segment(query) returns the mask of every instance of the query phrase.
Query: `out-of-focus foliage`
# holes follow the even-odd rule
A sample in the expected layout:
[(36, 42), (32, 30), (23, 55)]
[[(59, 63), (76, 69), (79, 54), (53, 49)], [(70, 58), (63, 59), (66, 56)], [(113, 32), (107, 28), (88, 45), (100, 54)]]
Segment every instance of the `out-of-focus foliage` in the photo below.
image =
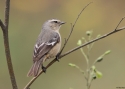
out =
[[(92, 81), (97, 78), (101, 78), (103, 74), (99, 71), (98, 71), (96, 67), (95, 67), (97, 62), (101, 62), (104, 58), (104, 57), (110, 53), (112, 51), (109, 50), (104, 53), (95, 60), (92, 64), (91, 66), (90, 63), (91, 60), (90, 57), (91, 57), (90, 55), (90, 51), (91, 51), (95, 42), (94, 42), (91, 44), (87, 45), (87, 51), (85, 52), (83, 48), (80, 48), (81, 53), (83, 54), (83, 58), (85, 59), (87, 67), (86, 66), (86, 71), (84, 72), (79, 66), (75, 64), (69, 63), (69, 66), (77, 68), (81, 73), (83, 73), (84, 76), (83, 77), (85, 78), (86, 82), (86, 89), (90, 89), (91, 84), (92, 86)], [(83, 37), (82, 36), (82, 40), (81, 39), (78, 40), (77, 45), (80, 46), (84, 44), (82, 44), (83, 42), (82, 41), (83, 39), (85, 42), (86, 43), (90, 41), (94, 39), (93, 38), (92, 35), (93, 31), (86, 31), (87, 38)], [(101, 35), (97, 35), (97, 37), (95, 38), (97, 38)]]
[[(64, 25), (63, 25), (60, 31), (62, 36), (62, 40), (67, 37), (67, 36), (70, 31), (70, 25), (76, 18), (78, 14), (85, 5), (92, 1), (94, 3), (87, 7), (84, 11), (78, 21), (74, 29), (74, 31), (64, 51), (65, 52), (75, 47), (76, 47), (76, 43), (79, 38), (82, 37), (87, 30), (93, 29), (94, 35), (93, 33), (93, 37), (95, 37), (94, 34), (98, 34), (98, 33), (103, 34), (108, 32), (114, 29), (122, 17), (125, 16), (125, 0), (11, 0), (9, 28), (9, 34), (10, 48), (15, 74), (19, 88), (22, 89), (29, 81), (31, 79), (26, 76), (32, 64), (32, 59), (33, 49), (34, 45), (42, 26), (43, 22), (47, 20), (52, 18), (56, 18), (66, 22), (68, 22)], [(99, 79), (93, 83), (92, 88), (95, 89), (101, 89), (104, 87), (107, 89), (114, 89), (117, 87), (124, 87), (125, 79), (124, 74), (125, 76), (125, 55), (124, 57), (125, 49), (124, 47), (125, 43), (125, 31), (123, 31), (113, 35), (102, 40), (98, 41), (91, 52), (91, 59), (95, 59), (96, 58), (107, 49), (112, 49), (112, 54), (108, 55), (108, 58), (102, 62), (96, 65), (98, 69), (104, 74), (103, 78)], [(40, 88), (49, 89), (68, 89), (71, 87), (74, 89), (78, 89), (85, 88), (86, 84), (84, 83), (85, 81), (81, 79), (82, 75), (76, 70), (75, 72), (73, 68), (67, 66), (68, 63), (74, 63), (81, 68), (86, 68), (86, 64), (85, 60), (79, 60), (83, 58), (83, 57), (79, 51), (77, 51), (61, 59), (59, 63), (55, 63), (53, 66), (48, 69), (46, 74), (42, 74), (33, 84), (30, 89), (42, 89)], [(0, 89), (11, 89), (11, 85), (9, 77), (5, 58), (4, 47), (3, 42), (2, 31), (0, 31), (0, 85)], [(4, 21), (4, 14), (5, 0), (0, 0), (0, 18)], [(120, 25), (121, 26), (125, 26), (125, 21)], [(93, 62), (95, 60), (90, 60)], [(45, 64), (49, 62), (48, 60)]]

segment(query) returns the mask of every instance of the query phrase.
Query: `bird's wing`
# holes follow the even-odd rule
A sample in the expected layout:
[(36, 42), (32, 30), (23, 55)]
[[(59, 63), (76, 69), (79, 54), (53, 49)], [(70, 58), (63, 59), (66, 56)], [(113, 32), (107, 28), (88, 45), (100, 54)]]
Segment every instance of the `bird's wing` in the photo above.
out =
[(34, 48), (33, 59), (34, 62), (39, 60), (51, 50), (56, 44), (60, 42), (60, 38), (59, 34), (55, 32), (55, 35), (52, 35), (50, 36), (48, 41), (46, 41), (48, 42), (44, 41), (41, 43), (36, 43)]

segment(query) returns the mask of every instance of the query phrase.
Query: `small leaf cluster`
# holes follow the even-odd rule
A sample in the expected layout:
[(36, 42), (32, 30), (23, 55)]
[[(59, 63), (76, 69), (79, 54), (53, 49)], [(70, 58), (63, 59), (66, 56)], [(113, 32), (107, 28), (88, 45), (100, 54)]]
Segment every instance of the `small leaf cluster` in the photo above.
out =
[[(95, 43), (96, 42), (92, 43), (88, 45), (87, 46), (87, 52), (84, 52), (83, 48), (80, 48), (80, 50), (86, 61), (87, 65), (87, 69), (86, 70), (88, 71), (84, 72), (79, 66), (75, 65), (77, 64), (69, 63), (69, 66), (73, 67), (77, 69), (83, 74), (84, 74), (84, 76), (87, 82), (87, 89), (89, 89), (92, 82), (92, 80), (99, 78), (100, 78), (104, 75), (98, 70), (97, 69), (95, 64), (98, 63), (102, 62), (102, 61), (104, 58), (106, 56), (112, 52), (109, 50), (108, 50), (101, 55), (96, 59), (95, 60), (91, 66), (89, 62), (90, 58), (90, 52), (92, 49)], [(87, 39), (83, 37), (82, 38), (78, 40), (77, 45), (80, 46), (84, 43), (88, 42), (93, 39), (92, 37), (93, 31), (86, 31)], [(98, 38), (101, 36), (101, 35), (100, 34), (95, 37)]]

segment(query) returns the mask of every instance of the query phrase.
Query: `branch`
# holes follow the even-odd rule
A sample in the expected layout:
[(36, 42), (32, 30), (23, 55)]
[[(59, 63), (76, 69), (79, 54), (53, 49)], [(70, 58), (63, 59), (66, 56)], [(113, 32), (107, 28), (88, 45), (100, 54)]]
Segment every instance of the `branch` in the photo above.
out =
[(91, 2), (89, 3), (81, 10), (76, 19), (73, 25), (72, 24), (71, 22), (71, 29), (68, 37), (65, 41), (64, 45), (61, 50), (59, 54), (60, 57), (60, 55), (64, 49), (69, 39), (70, 38), (76, 24), (79, 18), (82, 13), (87, 7), (88, 6), (93, 2)]
[(3, 32), (5, 31), (5, 27), (2, 21), (0, 19), (0, 25)]
[(118, 27), (124, 19), (125, 17), (123, 17), (119, 22), (115, 29), (116, 31)]
[(17, 86), (15, 77), (12, 64), (11, 59), (10, 50), (9, 46), (8, 33), (9, 17), (10, 4), (10, 0), (6, 0), (5, 13), (5, 24), (3, 24), (3, 23), (0, 19), (0, 25), (2, 29), (3, 33), (4, 42), (5, 50), (6, 57), (8, 68), (11, 81), (11, 82), (13, 89), (18, 89)]

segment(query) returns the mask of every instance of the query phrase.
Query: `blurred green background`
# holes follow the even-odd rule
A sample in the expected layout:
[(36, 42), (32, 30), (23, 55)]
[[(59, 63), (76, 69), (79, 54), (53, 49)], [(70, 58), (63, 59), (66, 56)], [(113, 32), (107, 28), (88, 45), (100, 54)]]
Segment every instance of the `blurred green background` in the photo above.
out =
[[(21, 89), (29, 82), (32, 77), (28, 77), (26, 76), (32, 64), (32, 58), (33, 48), (38, 35), (41, 30), (41, 27), (44, 22), (45, 21), (52, 18), (56, 18), (68, 22), (62, 26), (61, 30), (60, 30), (63, 42), (65, 37), (66, 38), (71, 29), (70, 23), (74, 22), (78, 14), (84, 6), (88, 4), (89, 2), (93, 1), (93, 4), (86, 8), (79, 19), (74, 29), (74, 31), (63, 53), (77, 46), (77, 42), (82, 36), (86, 37), (85, 31), (92, 30), (94, 31), (93, 38), (100, 34), (102, 35), (109, 32), (114, 29), (122, 17), (125, 16), (125, 0), (11, 0), (10, 5), (10, 13), (9, 34), (10, 48), (15, 75), (19, 89)], [(121, 31), (97, 42), (91, 52), (91, 59), (90, 61), (92, 64), (95, 59), (109, 49), (113, 51), (110, 55), (106, 56), (102, 62), (97, 64), (97, 69), (103, 73), (103, 77), (94, 81), (91, 86), (91, 89), (116, 89), (116, 87), (125, 87), (125, 35), (125, 31)], [(58, 64), (58, 62), (53, 65), (48, 69), (46, 74), (43, 74), (32, 84), (31, 89), (67, 89), (71, 88), (76, 89), (85, 89), (86, 85), (86, 82), (82, 74), (78, 70), (68, 66), (68, 63), (74, 63), (81, 67), (84, 71), (86, 68), (86, 62), (80, 51), (78, 50), (69, 55), (62, 58)], [(0, 65), (0, 89), (12, 89), (8, 72), (4, 49), (2, 31), (0, 31), (0, 60), (1, 58)], [(4, 14), (5, 0), (0, 0), (0, 17), (4, 22)], [(125, 21), (123, 21), (120, 27), (125, 26)], [(44, 64), (50, 63), (49, 61)]]

